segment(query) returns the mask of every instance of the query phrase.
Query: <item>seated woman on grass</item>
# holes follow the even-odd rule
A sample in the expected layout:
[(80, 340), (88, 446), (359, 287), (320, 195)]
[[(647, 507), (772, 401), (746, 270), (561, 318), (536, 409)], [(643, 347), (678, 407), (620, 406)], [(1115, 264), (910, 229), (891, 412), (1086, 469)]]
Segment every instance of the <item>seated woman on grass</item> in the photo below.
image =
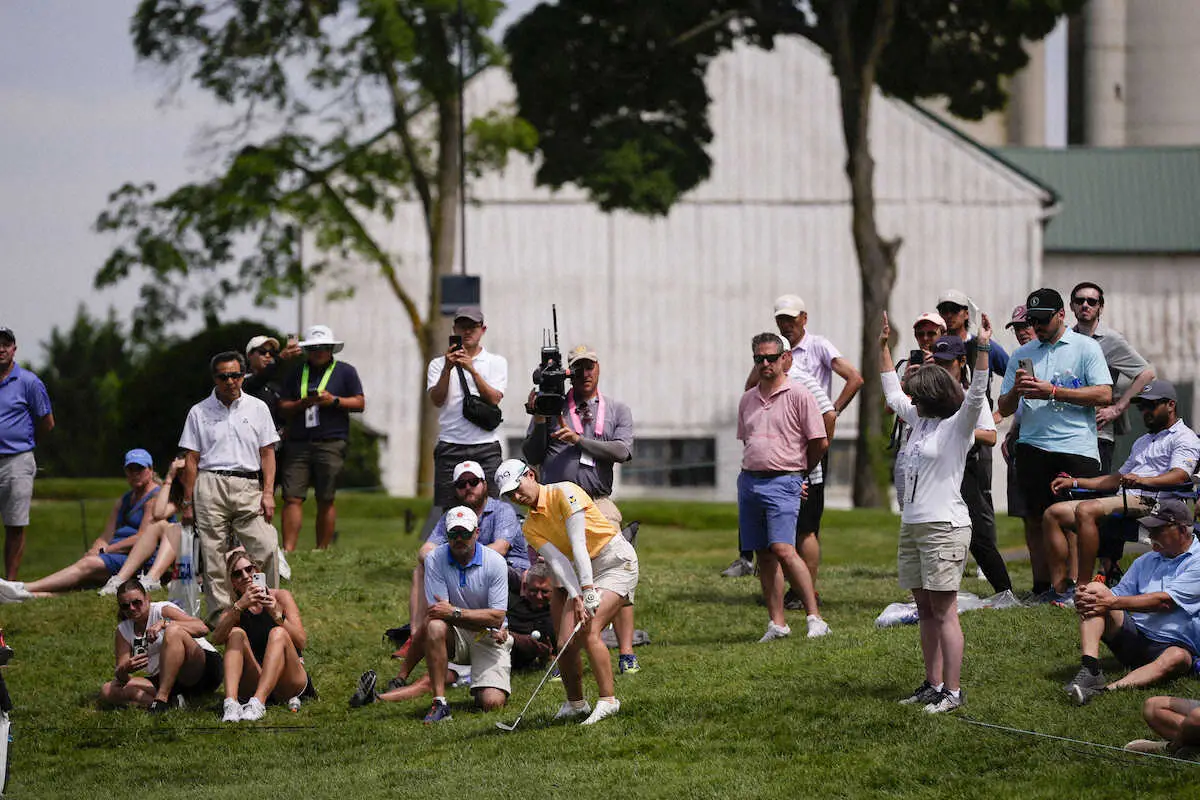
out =
[[(225, 662), (225, 694), (222, 722), (257, 721), (264, 716), (266, 703), (272, 700), (285, 703), (292, 698), (312, 697), (316, 694), (305, 668), (302, 653), (308, 639), (294, 596), (287, 590), (269, 588), (253, 579), (261, 570), (242, 549), (228, 553), (226, 564), (235, 602), (222, 612), (212, 633), (212, 642), (226, 645)], [(248, 697), (243, 706), (239, 700)]]
[(130, 489), (114, 506), (103, 532), (84, 556), (73, 564), (46, 577), (32, 582), (0, 581), (0, 601), (21, 601), (37, 597), (48, 597), (73, 590), (103, 585), (112, 576), (133, 577), (138, 567), (148, 563), (152, 564), (146, 587), (151, 591), (160, 588), (159, 579), (174, 561), (174, 551), (167, 545), (157, 563), (149, 561), (160, 543), (170, 538), (163, 533), (171, 526), (167, 520), (156, 521), (147, 511), (160, 492), (161, 486), (153, 470), (153, 460), (146, 450), (139, 448), (126, 452), (124, 460), (124, 473)]
[[(101, 701), (114, 706), (136, 705), (146, 708), (152, 713), (162, 713), (173, 707), (184, 707), (184, 697), (197, 697), (215, 691), (222, 681), (222, 658), (213, 646), (203, 638), (208, 628), (202, 620), (189, 616), (171, 602), (151, 602), (143, 585), (138, 580), (129, 580), (117, 589), (119, 623), (115, 635), (115, 669), (113, 679), (104, 684), (100, 692)], [(132, 676), (136, 672), (143, 672), (144, 676)]]
[(144, 518), (135, 541), (119, 569), (98, 592), (102, 596), (114, 594), (119, 586), (135, 576), (144, 568), (145, 574), (142, 580), (148, 591), (158, 591), (163, 584), (163, 578), (173, 567), (180, 549), (180, 526), (176, 519), (183, 497), (183, 483), (175, 479), (186, 463), (184, 458), (178, 457), (173, 460), (166, 476), (150, 505), (150, 521)]

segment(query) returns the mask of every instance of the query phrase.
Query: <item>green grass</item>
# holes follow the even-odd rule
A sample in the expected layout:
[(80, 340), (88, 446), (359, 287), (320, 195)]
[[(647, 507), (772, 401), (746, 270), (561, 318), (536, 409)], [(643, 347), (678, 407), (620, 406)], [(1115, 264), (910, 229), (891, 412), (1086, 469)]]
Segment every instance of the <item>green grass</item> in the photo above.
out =
[[(493, 723), (513, 720), (541, 675), (517, 675), (512, 706), (501, 714), (471, 714), (464, 691), (451, 691), (455, 721), (429, 730), (420, 724), (425, 701), (348, 711), (345, 704), (361, 671), (372, 667), (389, 676), (393, 667), (380, 633), (403, 619), (416, 538), (403, 532), (406, 509), (421, 517), (421, 503), (372, 495), (346, 495), (339, 499), (341, 538), (331, 553), (300, 552), (292, 558), (295, 592), (311, 635), (306, 658), (323, 698), (294, 715), (273, 707), (264, 724), (219, 725), (216, 698), (206, 708), (173, 713), (159, 723), (138, 710), (106, 711), (96, 708), (96, 688), (111, 672), (115, 602), (91, 593), (4, 607), (0, 618), (17, 655), (5, 674), (15, 701), (10, 796), (35, 798), (108, 796), (358, 798), (427, 797), (749, 797), (1060, 798), (1084, 791), (1091, 798), (1190, 794), (1198, 775), (1194, 768), (974, 727), (952, 718), (931, 718), (894, 702), (921, 680), (916, 627), (876, 631), (872, 619), (889, 602), (904, 599), (894, 580), (895, 516), (869, 512), (827, 513), (821, 590), (833, 635), (810, 643), (802, 637), (759, 646), (766, 613), (755, 603), (756, 581), (718, 578), (734, 551), (731, 504), (626, 503), (626, 517), (648, 520), (640, 536), (639, 626), (649, 631), (654, 644), (640, 649), (641, 674), (617, 677), (623, 712), (593, 729), (550, 724), (549, 718), (562, 698), (560, 685), (548, 684), (517, 733), (503, 734)], [(1146, 734), (1138, 709), (1151, 691), (1121, 693), (1078, 709), (1067, 704), (1060, 689), (1077, 662), (1075, 626), (1070, 612), (1047, 608), (965, 614), (967, 715), (991, 723), (1115, 745)], [(88, 498), (113, 488), (111, 482), (45, 485), (38, 495), (68, 498), (36, 504), (23, 574), (34, 578), (66, 563), (80, 553), (80, 497), (94, 535), (112, 501)], [(1019, 533), (1005, 520), (1002, 544), (1015, 547)], [(1028, 588), (1027, 565), (1016, 564), (1018, 588)], [(1194, 684), (1182, 679), (1168, 689), (1193, 695)], [(987, 586), (972, 577), (963, 588), (985, 594)]]

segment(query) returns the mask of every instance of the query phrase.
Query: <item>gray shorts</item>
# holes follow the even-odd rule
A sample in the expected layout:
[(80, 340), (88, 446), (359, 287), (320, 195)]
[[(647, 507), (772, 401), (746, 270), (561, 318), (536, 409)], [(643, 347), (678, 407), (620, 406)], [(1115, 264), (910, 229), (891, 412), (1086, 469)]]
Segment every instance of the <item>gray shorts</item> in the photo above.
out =
[(0, 516), (5, 526), (24, 527), (29, 524), (29, 512), (33, 491), (33, 484), (36, 471), (36, 462), (33, 451), (27, 451), (22, 453), (0, 457)]

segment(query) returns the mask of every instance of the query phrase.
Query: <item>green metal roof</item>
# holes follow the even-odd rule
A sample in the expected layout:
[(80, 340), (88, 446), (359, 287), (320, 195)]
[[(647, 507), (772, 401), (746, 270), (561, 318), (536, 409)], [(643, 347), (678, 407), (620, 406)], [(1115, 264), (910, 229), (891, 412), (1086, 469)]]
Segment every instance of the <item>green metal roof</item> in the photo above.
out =
[(1046, 252), (1102, 253), (1200, 253), (1200, 147), (1108, 148), (1077, 148), (1062, 149), (1046, 148), (997, 148), (998, 155), (1053, 188), (1061, 198), (1062, 210), (1048, 222), (1043, 246)]

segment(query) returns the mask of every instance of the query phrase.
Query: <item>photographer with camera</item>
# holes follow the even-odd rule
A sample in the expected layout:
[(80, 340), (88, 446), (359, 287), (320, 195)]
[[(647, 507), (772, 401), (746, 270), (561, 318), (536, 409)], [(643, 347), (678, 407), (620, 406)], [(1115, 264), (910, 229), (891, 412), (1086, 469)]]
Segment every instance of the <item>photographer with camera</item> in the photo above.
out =
[(487, 475), (494, 474), (501, 461), (501, 446), (496, 429), (501, 421), (498, 406), (507, 387), (507, 359), (484, 350), (481, 341), (487, 329), (480, 307), (466, 306), (456, 310), (448, 349), (444, 356), (433, 359), (427, 368), (427, 393), (438, 411), (439, 431), (434, 453), (434, 504), (425, 526), (426, 535), (449, 507), (455, 505), (453, 472), (456, 465), (466, 461), (479, 462)]
[[(614, 464), (632, 460), (633, 424), (631, 412), (627, 405), (604, 395), (599, 391), (600, 366), (597, 353), (589, 345), (578, 345), (566, 355), (572, 388), (566, 393), (563, 413), (552, 417), (534, 412), (522, 448), (523, 457), (529, 465), (540, 466), (541, 479), (548, 483), (568, 481), (581, 487), (592, 499), (600, 513), (620, 528), (622, 521), (621, 512), (612, 500)], [(633, 652), (633, 606), (623, 606), (614, 621), (620, 651), (618, 671), (634, 673), (641, 669)]]

